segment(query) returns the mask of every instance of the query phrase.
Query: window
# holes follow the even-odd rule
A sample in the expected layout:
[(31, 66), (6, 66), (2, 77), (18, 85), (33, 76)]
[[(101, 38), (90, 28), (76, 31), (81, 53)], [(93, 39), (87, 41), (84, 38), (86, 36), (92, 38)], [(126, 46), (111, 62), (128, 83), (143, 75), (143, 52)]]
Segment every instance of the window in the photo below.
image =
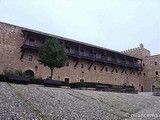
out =
[(155, 65), (157, 65), (157, 62), (155, 62)]
[(28, 55), (28, 61), (32, 61), (33, 57), (32, 55)]
[(94, 70), (96, 70), (96, 66), (94, 66)]
[(116, 73), (118, 73), (118, 69), (116, 69)]
[(147, 73), (144, 73), (144, 77), (146, 74)]
[(108, 68), (106, 68), (106, 73), (108, 70)]
[(66, 53), (70, 53), (70, 47), (66, 47)]
[(158, 71), (156, 71), (156, 75), (158, 75)]
[(84, 67), (84, 65), (82, 63), (81, 66), (82, 70)]
[(80, 82), (84, 82), (84, 79), (80, 79)]
[(144, 66), (144, 62), (142, 65)]

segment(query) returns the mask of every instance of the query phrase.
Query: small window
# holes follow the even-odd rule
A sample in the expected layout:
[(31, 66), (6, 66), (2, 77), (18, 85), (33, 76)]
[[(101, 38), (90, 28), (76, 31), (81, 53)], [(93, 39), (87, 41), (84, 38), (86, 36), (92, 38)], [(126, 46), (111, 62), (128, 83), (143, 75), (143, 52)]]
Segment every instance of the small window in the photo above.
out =
[(94, 70), (96, 70), (96, 66), (94, 66)]
[(142, 65), (144, 66), (144, 62)]
[(158, 71), (156, 71), (156, 75), (158, 75)]
[(155, 65), (157, 65), (157, 62), (155, 62)]
[(84, 67), (84, 65), (82, 63), (81, 66), (82, 70)]
[(28, 61), (32, 61), (33, 57), (32, 55), (28, 55)]
[(80, 79), (80, 82), (84, 82), (84, 79)]
[(116, 73), (118, 73), (118, 69), (116, 69)]
[(144, 73), (144, 77), (146, 74), (147, 73)]
[(108, 70), (108, 68), (106, 68), (106, 73)]

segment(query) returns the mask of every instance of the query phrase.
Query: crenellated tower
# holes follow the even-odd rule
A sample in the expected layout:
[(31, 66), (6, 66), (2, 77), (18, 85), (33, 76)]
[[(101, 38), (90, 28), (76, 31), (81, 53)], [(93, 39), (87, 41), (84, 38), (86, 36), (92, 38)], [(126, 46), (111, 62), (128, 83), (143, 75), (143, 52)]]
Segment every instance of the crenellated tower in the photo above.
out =
[(148, 51), (145, 47), (144, 49), (144, 45), (141, 43), (139, 47), (126, 50), (122, 51), (122, 53), (132, 56), (137, 57), (143, 59), (141, 58), (147, 57), (151, 55), (149, 49)]

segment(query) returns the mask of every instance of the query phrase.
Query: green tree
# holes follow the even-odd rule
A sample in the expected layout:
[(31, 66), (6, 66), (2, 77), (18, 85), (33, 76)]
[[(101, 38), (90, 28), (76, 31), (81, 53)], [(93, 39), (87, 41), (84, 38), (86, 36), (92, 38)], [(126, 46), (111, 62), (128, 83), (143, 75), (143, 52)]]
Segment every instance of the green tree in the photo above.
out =
[(52, 80), (53, 73), (53, 69), (56, 68), (60, 68), (64, 66), (67, 59), (67, 57), (64, 51), (64, 46), (60, 44), (59, 40), (55, 38), (51, 38), (53, 39), (48, 39), (44, 44), (43, 46), (39, 48), (39, 62), (45, 66), (48, 66), (50, 68), (51, 72), (51, 78)]

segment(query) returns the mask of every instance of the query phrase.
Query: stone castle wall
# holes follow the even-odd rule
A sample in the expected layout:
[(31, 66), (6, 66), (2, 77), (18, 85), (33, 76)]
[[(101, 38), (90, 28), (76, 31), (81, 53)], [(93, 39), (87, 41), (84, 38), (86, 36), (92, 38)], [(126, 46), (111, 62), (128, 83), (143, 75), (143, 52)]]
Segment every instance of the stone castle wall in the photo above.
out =
[[(152, 86), (159, 87), (160, 87), (160, 55), (156, 55), (152, 56), (150, 55), (150, 51), (144, 48), (143, 44), (140, 44), (140, 47), (135, 48), (123, 51), (122, 52), (122, 53), (136, 57), (141, 58), (142, 60), (143, 65), (143, 69), (142, 73), (144, 82), (144, 91), (152, 91)], [(156, 73), (156, 72), (158, 72), (157, 76)], [(155, 64), (156, 62), (156, 66)]]
[(159, 87), (160, 87), (160, 55), (156, 55), (152, 56), (143, 58), (144, 72), (146, 75), (144, 80), (144, 84), (146, 87), (146, 91), (150, 91), (152, 88), (152, 86)]
[[(129, 69), (126, 69), (126, 74), (125, 72), (121, 73), (123, 70), (122, 68), (118, 67), (112, 72), (113, 68), (114, 67), (110, 65), (106, 65), (104, 69), (101, 72), (101, 68), (103, 67), (100, 63), (96, 62), (92, 65), (91, 69), (89, 70), (90, 63), (88, 63), (88, 61), (81, 59), (78, 64), (76, 68), (74, 66), (76, 62), (72, 58), (68, 58), (69, 66), (65, 66), (59, 69), (54, 68), (53, 79), (61, 80), (65, 81), (65, 78), (69, 78), (69, 82), (79, 82), (81, 78), (85, 80), (83, 81), (94, 82), (98, 82), (105, 83), (116, 84), (120, 85), (125, 83), (129, 85), (134, 85), (140, 92), (142, 86), (144, 87), (144, 74), (138, 75), (138, 71), (133, 71)], [(47, 67), (45, 67), (38, 62), (38, 55), (36, 51), (29, 50), (25, 51), (22, 61), (20, 58), (22, 53), (21, 50), (21, 46), (22, 46), (25, 39), (20, 27), (18, 27), (6, 24), (0, 23), (0, 58), (1, 56), (0, 63), (0, 72), (2, 73), (4, 69), (23, 70), (21, 71), (31, 70), (33, 71), (36, 77), (41, 77), (44, 79), (50, 76), (50, 69)], [(150, 52), (146, 50), (143, 48), (138, 48), (134, 50), (138, 52), (134, 53), (132, 49), (129, 55), (135, 56), (137, 57), (150, 56)], [(33, 60), (32, 61), (28, 61), (28, 55), (32, 55), (33, 56)], [(85, 68), (81, 68), (81, 64), (83, 64)], [(96, 70), (94, 70), (94, 66), (96, 66)], [(37, 70), (36, 68), (37, 65)]]

